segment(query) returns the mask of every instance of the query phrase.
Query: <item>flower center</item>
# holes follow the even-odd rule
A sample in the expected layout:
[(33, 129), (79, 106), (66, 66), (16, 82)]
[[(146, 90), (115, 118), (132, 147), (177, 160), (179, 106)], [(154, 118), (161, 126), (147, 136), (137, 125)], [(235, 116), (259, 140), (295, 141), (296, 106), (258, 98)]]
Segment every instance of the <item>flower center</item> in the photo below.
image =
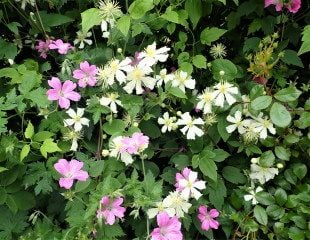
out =
[(144, 77), (144, 75), (143, 71), (137, 68), (136, 68), (132, 71), (131, 76), (132, 80), (137, 81), (142, 80), (140, 79)]
[(225, 93), (227, 92), (227, 87), (223, 84), (222, 84), (219, 89), (220, 92), (224, 94)]
[(156, 52), (154, 48), (148, 47), (146, 50), (146, 54), (150, 57), (155, 57), (156, 56)]

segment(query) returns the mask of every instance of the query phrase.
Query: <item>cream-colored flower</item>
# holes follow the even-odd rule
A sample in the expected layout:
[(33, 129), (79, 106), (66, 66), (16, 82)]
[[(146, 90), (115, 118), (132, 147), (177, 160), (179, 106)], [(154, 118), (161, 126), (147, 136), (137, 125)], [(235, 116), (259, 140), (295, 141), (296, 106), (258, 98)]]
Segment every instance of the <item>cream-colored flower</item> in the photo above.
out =
[(175, 123), (178, 125), (186, 125), (181, 129), (180, 129), (183, 134), (187, 136), (187, 139), (194, 139), (197, 137), (195, 136), (201, 137), (204, 133), (204, 131), (196, 126), (197, 125), (204, 125), (204, 121), (200, 118), (194, 119), (190, 116), (189, 112), (185, 112), (185, 113), (181, 115), (181, 119), (180, 119)]
[(238, 94), (238, 88), (233, 86), (234, 85), (227, 82), (223, 81), (214, 86), (215, 91), (214, 92), (215, 97), (214, 104), (217, 106), (223, 107), (225, 102), (225, 101), (230, 105), (231, 105), (237, 101), (233, 95), (234, 94)]
[(195, 87), (196, 81), (190, 77), (187, 73), (181, 70), (177, 71), (176, 71), (174, 75), (174, 79), (172, 81), (172, 85), (173, 87), (177, 87), (180, 88), (185, 94), (185, 88), (192, 89), (196, 88)]
[(175, 216), (180, 217), (184, 217), (184, 213), (188, 213), (189, 209), (192, 205), (193, 204), (188, 203), (188, 201), (184, 198), (181, 196), (180, 192), (176, 191), (172, 192), (170, 192), (168, 196), (163, 200), (163, 205), (169, 215), (172, 214)]
[(212, 113), (212, 106), (214, 99), (215, 96), (213, 91), (209, 88), (207, 87), (203, 92), (202, 94), (198, 95), (198, 97), (196, 97), (200, 100), (197, 104), (196, 108), (201, 110), (203, 109), (203, 114)]
[(117, 93), (107, 93), (106, 97), (101, 97), (99, 100), (99, 102), (101, 105), (109, 107), (113, 113), (117, 113), (117, 105), (122, 106), (122, 104), (120, 100), (118, 100), (119, 96)]
[(77, 132), (81, 131), (83, 125), (89, 126), (89, 119), (83, 117), (85, 108), (77, 108), (77, 109), (76, 113), (74, 110), (70, 108), (70, 109), (65, 112), (72, 118), (68, 119), (65, 119), (64, 121), (64, 125), (65, 127), (74, 125), (74, 130)]

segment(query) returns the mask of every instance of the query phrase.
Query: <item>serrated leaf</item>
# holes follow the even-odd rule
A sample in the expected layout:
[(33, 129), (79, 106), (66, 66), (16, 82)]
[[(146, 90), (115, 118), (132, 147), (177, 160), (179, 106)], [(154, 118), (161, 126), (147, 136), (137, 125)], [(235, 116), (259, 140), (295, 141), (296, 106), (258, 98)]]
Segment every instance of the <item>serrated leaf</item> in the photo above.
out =
[(203, 44), (211, 45), (212, 42), (216, 41), (223, 35), (227, 32), (227, 30), (218, 28), (216, 27), (210, 27), (212, 28), (207, 27), (201, 32), (200, 39)]
[(207, 60), (203, 55), (195, 55), (192, 60), (194, 66), (198, 68), (204, 68), (204, 69), (206, 68)]
[(298, 57), (297, 52), (296, 52), (292, 50), (284, 50), (284, 54), (283, 58), (281, 58), (284, 63), (297, 66), (301, 67), (305, 67), (304, 66), (301, 59)]
[(147, 0), (136, 0), (130, 5), (128, 11), (133, 19), (138, 19), (143, 17), (144, 15), (145, 17), (146, 12), (147, 12), (154, 8), (153, 1)]
[(24, 145), (20, 153), (20, 161), (24, 161), (22, 160), (29, 154), (30, 150), (30, 146), (28, 145)]
[(283, 127), (281, 128), (287, 127), (290, 123), (292, 118), (291, 115), (283, 105), (279, 103), (275, 102), (272, 106), (270, 110), (270, 117), (273, 123), (279, 127)]
[(193, 25), (193, 29), (195, 29), (197, 25), (197, 24), (202, 16), (203, 15), (203, 11), (202, 4), (201, 0), (186, 0), (185, 5), (185, 10), (188, 12), (189, 16), (190, 19)]
[(168, 90), (170, 94), (172, 94), (174, 96), (179, 97), (177, 98), (187, 99), (187, 96), (186, 95), (180, 88), (176, 87), (170, 87), (172, 88), (168, 88), (170, 89)]
[(284, 102), (289, 102), (297, 100), (299, 96), (300, 96), (302, 92), (297, 89), (297, 88), (293, 86), (289, 86), (288, 88), (282, 89), (275, 94), (274, 97), (278, 100)]
[(40, 151), (42, 155), (46, 158), (47, 158), (47, 153), (51, 153), (59, 151), (62, 151), (57, 145), (54, 141), (53, 143), (53, 139), (45, 139), (43, 143), (41, 147), (40, 146)]
[(241, 170), (237, 168), (232, 166), (227, 166), (223, 168), (223, 176), (226, 180), (235, 184), (239, 184), (238, 183), (242, 184), (246, 182), (246, 177), (239, 171)]
[(130, 28), (131, 23), (131, 19), (129, 15), (123, 15), (117, 22), (117, 28), (122, 32), (124, 36), (127, 36)]
[(122, 133), (124, 130), (126, 126), (126, 125), (123, 120), (117, 119), (113, 119), (111, 123), (109, 122), (105, 122), (107, 123), (103, 124), (103, 129), (107, 134), (112, 135), (118, 133)]
[(261, 224), (263, 225), (267, 225), (268, 221), (268, 217), (265, 209), (262, 207), (258, 205), (257, 204), (254, 208), (254, 216), (257, 221)]
[(215, 163), (212, 159), (207, 156), (201, 156), (199, 160), (199, 167), (201, 171), (204, 175), (208, 177), (214, 181), (217, 181), (217, 167)]
[(286, 203), (287, 199), (287, 193), (285, 192), (286, 191), (280, 188), (278, 188), (275, 193), (275, 195), (274, 193), (275, 199), (278, 205), (279, 204), (281, 206), (282, 206)]
[(25, 138), (30, 139), (31, 139), (34, 134), (34, 127), (30, 121), (29, 122), (26, 129), (25, 130)]
[(96, 8), (91, 8), (81, 13), (82, 23), (82, 29), (83, 33), (87, 33), (89, 30), (90, 29), (95, 26), (100, 24), (102, 20), (101, 19), (99, 16), (100, 16), (100, 10)]

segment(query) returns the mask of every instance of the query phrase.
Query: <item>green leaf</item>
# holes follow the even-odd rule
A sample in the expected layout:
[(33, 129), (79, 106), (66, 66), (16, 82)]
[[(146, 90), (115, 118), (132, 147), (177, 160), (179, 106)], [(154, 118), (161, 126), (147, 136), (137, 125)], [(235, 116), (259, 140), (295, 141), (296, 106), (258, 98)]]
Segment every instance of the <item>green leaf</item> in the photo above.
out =
[(275, 199), (278, 205), (279, 204), (281, 206), (282, 206), (286, 203), (287, 199), (287, 193), (285, 192), (286, 191), (280, 188), (278, 188), (275, 193), (275, 195), (274, 193)]
[[(217, 59), (212, 62), (212, 69), (213, 77), (217, 80), (225, 79), (226, 80), (232, 80), (236, 78), (237, 76), (238, 71), (236, 66), (230, 61), (225, 59)], [(224, 76), (222, 76), (221, 77), (220, 72), (223, 71), (225, 72)]]
[(284, 54), (283, 58), (281, 58), (284, 63), (297, 66), (301, 67), (305, 67), (304, 66), (300, 58), (298, 57), (297, 52), (296, 52), (292, 50), (284, 50)]
[(81, 13), (82, 23), (82, 29), (83, 33), (87, 33), (89, 30), (90, 29), (95, 26), (100, 24), (102, 20), (101, 21), (100, 14), (100, 10), (96, 8), (91, 8)]
[(74, 19), (64, 15), (52, 13), (48, 13), (45, 11), (40, 11), (39, 14), (41, 19), (40, 20), (37, 16), (36, 18), (38, 22), (42, 21), (43, 25), (46, 29), (44, 30), (50, 31), (50, 27), (60, 26), (61, 25), (74, 21)]
[(20, 153), (20, 161), (24, 161), (22, 160), (29, 154), (30, 150), (30, 146), (28, 145), (24, 145)]
[(3, 167), (0, 166), (0, 173), (1, 173), (8, 170), (7, 168)]
[(303, 112), (300, 116), (300, 117), (295, 123), (296, 126), (302, 129), (304, 129), (310, 127), (310, 112)]
[(279, 103), (275, 102), (272, 106), (270, 110), (270, 117), (273, 123), (279, 127), (283, 127), (281, 128), (287, 127), (290, 123), (292, 118), (291, 115), (283, 105)]
[(30, 121), (29, 122), (26, 129), (25, 130), (25, 138), (30, 139), (31, 139), (34, 134), (34, 127)]
[(161, 18), (162, 18), (168, 21), (175, 23), (179, 23), (179, 17), (178, 13), (172, 10), (170, 9), (172, 8), (167, 8), (166, 12), (162, 15), (161, 14)]
[(176, 87), (172, 87), (170, 88), (169, 88), (168, 92), (174, 96), (179, 97), (177, 98), (187, 99), (187, 96), (186, 95), (180, 88)]
[(266, 109), (271, 103), (272, 101), (272, 97), (268, 96), (261, 96), (259, 97), (258, 97), (252, 101), (251, 100), (250, 106), (252, 109), (257, 111), (258, 110)]
[(40, 146), (40, 151), (42, 155), (46, 158), (47, 158), (47, 153), (51, 153), (59, 151), (59, 152), (62, 151), (57, 145), (54, 141), (53, 143), (53, 139), (45, 139), (43, 143), (41, 147)]
[(188, 12), (189, 16), (190, 19), (193, 25), (193, 29), (195, 29), (197, 25), (197, 24), (202, 16), (203, 15), (203, 11), (202, 4), (201, 0), (186, 0), (185, 5), (185, 10)]
[(239, 171), (241, 170), (237, 168), (232, 166), (227, 166), (223, 168), (223, 176), (226, 180), (235, 184), (239, 184), (238, 183), (242, 184), (246, 182), (246, 177)]
[(107, 123), (103, 124), (103, 129), (107, 134), (112, 135), (116, 134), (117, 133), (122, 133), (124, 130), (126, 126), (126, 125), (122, 120), (118, 119), (113, 119), (111, 123), (109, 122), (105, 122)]
[(290, 87), (281, 90), (277, 92), (274, 96), (277, 100), (284, 102), (289, 102), (297, 100), (299, 96), (300, 96), (302, 92), (298, 90), (295, 86), (288, 86)]
[(33, 141), (40, 142), (42, 142), (47, 139), (52, 137), (55, 134), (47, 131), (42, 131), (37, 133), (33, 136)]
[(300, 180), (304, 178), (305, 177), (307, 172), (307, 168), (305, 164), (299, 163), (297, 163), (293, 165), (293, 172)]
[(202, 55), (197, 55), (193, 57), (192, 61), (194, 66), (198, 68), (204, 68), (205, 70), (207, 61), (206, 58)]
[(283, 160), (287, 161), (289, 160), (291, 155), (290, 150), (285, 148), (281, 146), (276, 146), (275, 149), (275, 153), (277, 157)]
[(25, 191), (20, 191), (15, 193), (14, 193), (11, 195), (12, 199), (16, 205), (19, 210), (26, 210), (30, 209), (35, 206), (35, 200), (34, 196), (30, 193)]
[(268, 217), (265, 209), (262, 207), (258, 205), (257, 204), (254, 208), (254, 216), (257, 221), (261, 224), (266, 226), (268, 222)]
[(217, 181), (217, 167), (213, 159), (208, 156), (200, 156), (199, 159), (199, 167), (201, 171), (204, 175), (208, 177), (214, 181)]
[(303, 37), (302, 38), (302, 42), (303, 42), (298, 52), (298, 55), (300, 55), (310, 51), (310, 25), (307, 25), (304, 29), (303, 34), (302, 32)]
[(129, 7), (128, 11), (133, 19), (138, 19), (144, 17), (146, 13), (147, 12), (154, 8), (153, 1), (147, 0), (135, 0), (137, 1), (133, 1), (133, 2)]
[(267, 212), (269, 216), (273, 218), (274, 219), (279, 219), (285, 214), (285, 210), (281, 207), (277, 205), (271, 204), (273, 205), (268, 206), (266, 209)]
[(215, 149), (211, 151), (216, 155), (213, 158), (214, 161), (217, 162), (221, 162), (223, 161), (230, 156), (230, 154), (222, 149)]
[(275, 157), (272, 151), (271, 152), (270, 150), (265, 152), (260, 156), (259, 160), (259, 163), (261, 166), (266, 168), (271, 167), (273, 166), (275, 159)]
[(228, 125), (227, 121), (226, 120), (226, 116), (224, 115), (222, 115), (218, 117), (218, 121), (217, 128), (219, 134), (224, 141), (225, 142), (227, 141), (230, 135), (227, 131), (226, 128)]
[(122, 32), (124, 36), (127, 36), (130, 28), (131, 23), (131, 19), (129, 15), (123, 15), (117, 22), (117, 28)]
[(275, 203), (275, 199), (274, 198), (270, 193), (264, 192), (259, 192), (256, 194), (256, 198), (258, 202), (264, 205), (270, 205)]
[(227, 30), (218, 28), (216, 27), (210, 27), (212, 28), (207, 27), (201, 32), (200, 39), (203, 44), (211, 45), (212, 42), (216, 41), (223, 35), (227, 32)]

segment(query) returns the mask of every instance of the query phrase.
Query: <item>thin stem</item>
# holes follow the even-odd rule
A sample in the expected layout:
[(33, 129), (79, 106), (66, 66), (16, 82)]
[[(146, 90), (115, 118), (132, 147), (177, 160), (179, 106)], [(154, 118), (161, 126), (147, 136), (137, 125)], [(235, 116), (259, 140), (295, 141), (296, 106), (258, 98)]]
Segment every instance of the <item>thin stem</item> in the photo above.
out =
[[(149, 239), (150, 233), (149, 224), (149, 220), (147, 216), (146, 217), (146, 221), (147, 235), (146, 240)], [(145, 180), (146, 173), (145, 168), (144, 160), (144, 156), (141, 157), (142, 163), (142, 168), (144, 179)]]
[(35, 8), (37, 13), (38, 19), (44, 34), (45, 38), (48, 39), (49, 38), (47, 34), (46, 33), (43, 23), (41, 17), (39, 13), (39, 10), (36, 3), (35, 4)]

